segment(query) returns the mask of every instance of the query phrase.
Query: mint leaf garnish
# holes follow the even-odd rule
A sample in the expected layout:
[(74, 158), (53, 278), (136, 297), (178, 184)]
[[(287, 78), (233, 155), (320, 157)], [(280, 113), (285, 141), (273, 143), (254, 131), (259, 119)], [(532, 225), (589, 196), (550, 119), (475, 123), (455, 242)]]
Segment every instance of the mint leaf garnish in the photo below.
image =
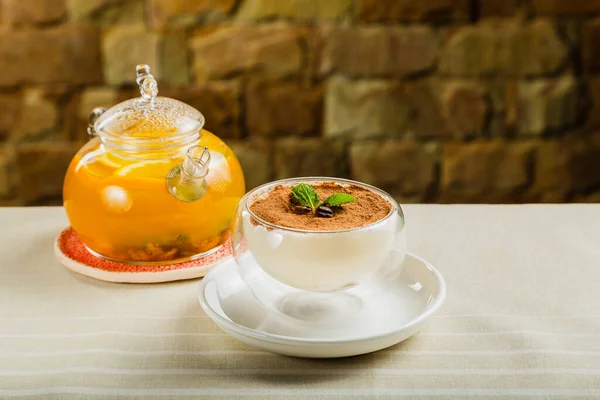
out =
[(356, 198), (351, 195), (344, 193), (335, 193), (327, 198), (325, 201), (323, 201), (322, 205), (327, 205), (331, 207), (339, 206), (347, 203), (356, 201)]
[(310, 207), (314, 210), (319, 204), (319, 197), (313, 187), (307, 184), (302, 183), (295, 186), (291, 191), (294, 196), (302, 205)]

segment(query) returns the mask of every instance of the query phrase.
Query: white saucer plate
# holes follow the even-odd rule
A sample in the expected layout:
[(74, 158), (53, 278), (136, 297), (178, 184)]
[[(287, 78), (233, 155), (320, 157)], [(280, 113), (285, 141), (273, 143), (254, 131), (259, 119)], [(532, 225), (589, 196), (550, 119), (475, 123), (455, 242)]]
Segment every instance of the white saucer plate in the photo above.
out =
[(225, 262), (208, 273), (201, 283), (199, 297), (200, 304), (205, 312), (223, 331), (237, 339), (252, 346), (283, 355), (313, 358), (331, 358), (353, 356), (377, 351), (399, 343), (418, 332), (430, 316), (440, 308), (446, 295), (446, 284), (440, 273), (428, 262), (412, 254), (407, 254), (399, 273), (392, 279), (380, 283), (377, 291), (356, 317), (351, 316), (344, 322), (334, 321), (318, 324), (304, 322), (267, 308), (260, 304), (240, 276), (234, 260)]

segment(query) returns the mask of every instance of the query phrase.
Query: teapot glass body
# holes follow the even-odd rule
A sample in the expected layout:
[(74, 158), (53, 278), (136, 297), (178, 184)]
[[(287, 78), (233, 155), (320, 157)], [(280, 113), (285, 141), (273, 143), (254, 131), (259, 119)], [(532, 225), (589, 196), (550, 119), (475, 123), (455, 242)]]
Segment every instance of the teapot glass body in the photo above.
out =
[(147, 66), (141, 66), (145, 75), (141, 74), (138, 66), (138, 81), (143, 97), (138, 99), (129, 100), (107, 111), (95, 109), (90, 118), (89, 132), (93, 137), (76, 155), (69, 166), (64, 182), (63, 199), (66, 212), (72, 227), (90, 251), (100, 257), (120, 262), (136, 264), (170, 264), (201, 257), (214, 251), (227, 240), (237, 204), (245, 192), (244, 178), (239, 162), (229, 147), (215, 135), (203, 129), (204, 117), (196, 110), (175, 100), (156, 97), (156, 84)]

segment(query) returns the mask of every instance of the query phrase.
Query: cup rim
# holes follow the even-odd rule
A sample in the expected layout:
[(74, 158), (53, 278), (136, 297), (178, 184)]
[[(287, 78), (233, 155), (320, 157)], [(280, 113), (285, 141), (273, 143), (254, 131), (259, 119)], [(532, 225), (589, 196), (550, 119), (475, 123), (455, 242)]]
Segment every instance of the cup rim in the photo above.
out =
[[(252, 217), (262, 224), (270, 228), (280, 230), (297, 233), (320, 234), (345, 233), (369, 228), (384, 222), (391, 218), (397, 212), (402, 222), (402, 228), (399, 230), (403, 230), (405, 225), (405, 217), (402, 207), (394, 199), (390, 194), (374, 186), (365, 183), (343, 178), (316, 176), (310, 176), (308, 177), (299, 177), (289, 178), (273, 181), (259, 186), (246, 193), (242, 200), (244, 211), (247, 211)], [(249, 199), (254, 195), (269, 188), (282, 184), (290, 183), (292, 182), (302, 183), (319, 182), (330, 182), (346, 184), (353, 184), (371, 190), (379, 195), (389, 202), (392, 206), (390, 212), (383, 218), (366, 225), (344, 229), (322, 230), (311, 230), (287, 227), (268, 222), (258, 216), (250, 210), (249, 203)]]

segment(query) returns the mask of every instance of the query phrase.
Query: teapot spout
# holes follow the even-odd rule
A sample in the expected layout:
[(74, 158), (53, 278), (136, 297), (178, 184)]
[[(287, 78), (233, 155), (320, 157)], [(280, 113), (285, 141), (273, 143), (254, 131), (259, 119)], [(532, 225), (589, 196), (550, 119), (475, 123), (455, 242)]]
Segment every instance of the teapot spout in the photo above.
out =
[(171, 194), (178, 199), (185, 202), (190, 202), (198, 200), (206, 194), (207, 187), (205, 178), (209, 170), (210, 159), (211, 157), (207, 147), (199, 146), (193, 146), (188, 149), (186, 157), (181, 164), (170, 170), (166, 177), (167, 187)]

